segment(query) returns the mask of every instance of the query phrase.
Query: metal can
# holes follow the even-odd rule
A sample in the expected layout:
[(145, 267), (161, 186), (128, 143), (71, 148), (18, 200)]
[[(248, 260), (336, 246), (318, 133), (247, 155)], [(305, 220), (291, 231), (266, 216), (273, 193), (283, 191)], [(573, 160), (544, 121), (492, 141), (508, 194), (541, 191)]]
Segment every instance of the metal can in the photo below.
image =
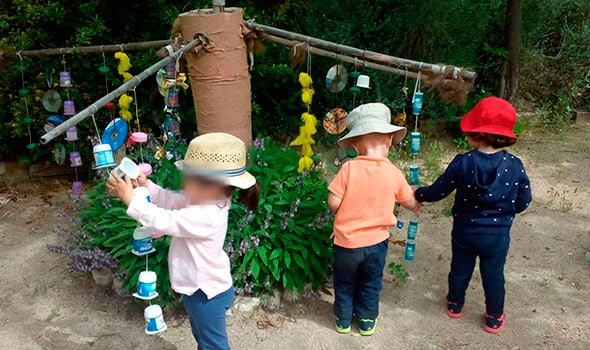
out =
[(178, 107), (179, 105), (179, 93), (177, 89), (172, 88), (170, 89), (169, 89), (167, 97), (167, 106), (172, 108), (173, 107)]
[(410, 185), (413, 186), (418, 186), (419, 184), (419, 166), (416, 164), (412, 164), (409, 166), (410, 174)]
[(418, 231), (418, 222), (414, 220), (411, 220), (409, 223), (408, 227), (407, 236), (408, 241), (414, 241), (416, 238)]
[(415, 115), (419, 115), (421, 112), (423, 104), (423, 93), (419, 91), (417, 91), (416, 93), (415, 91), (412, 101), (412, 114)]
[(405, 260), (408, 261), (413, 261), (415, 254), (415, 249), (416, 245), (415, 241), (409, 241), (406, 243), (405, 252)]
[(421, 136), (420, 132), (415, 131), (417, 132), (412, 132), (410, 135), (410, 150), (412, 155), (417, 155), (420, 153), (421, 143)]

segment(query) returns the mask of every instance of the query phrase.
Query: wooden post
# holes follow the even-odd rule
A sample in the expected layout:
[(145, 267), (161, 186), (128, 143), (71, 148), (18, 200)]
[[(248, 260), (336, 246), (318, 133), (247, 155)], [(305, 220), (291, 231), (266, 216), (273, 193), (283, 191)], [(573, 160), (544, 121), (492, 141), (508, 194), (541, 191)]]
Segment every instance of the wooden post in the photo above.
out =
[(179, 18), (180, 27), (184, 40), (190, 40), (195, 33), (204, 33), (215, 44), (206, 53), (201, 55), (192, 53), (186, 55), (196, 113), (198, 134), (203, 134), (213, 132), (226, 132), (240, 138), (249, 146), (252, 140), (251, 119), (251, 95), (250, 76), (248, 68), (246, 44), (242, 33), (243, 25), (242, 10), (237, 8), (221, 8), (218, 13), (210, 9), (204, 10), (196, 10), (181, 14)]

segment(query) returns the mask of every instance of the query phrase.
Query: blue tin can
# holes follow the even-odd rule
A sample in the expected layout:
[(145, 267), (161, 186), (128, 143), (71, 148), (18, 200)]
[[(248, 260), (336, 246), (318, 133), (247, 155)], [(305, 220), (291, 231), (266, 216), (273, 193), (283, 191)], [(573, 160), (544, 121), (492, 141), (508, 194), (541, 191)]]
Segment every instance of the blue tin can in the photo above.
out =
[(418, 222), (414, 220), (409, 221), (407, 236), (408, 241), (414, 241), (416, 238), (418, 231)]
[(409, 166), (410, 174), (410, 185), (413, 186), (418, 186), (419, 184), (419, 166), (416, 164), (412, 164)]
[(415, 91), (412, 101), (412, 114), (415, 115), (419, 115), (421, 112), (423, 104), (423, 93), (419, 91), (417, 91), (416, 93)]
[(412, 155), (417, 155), (420, 153), (421, 145), (421, 136), (420, 132), (411, 132), (410, 137), (410, 150)]
[(409, 241), (406, 243), (405, 252), (405, 260), (408, 261), (413, 261), (415, 254), (415, 245), (416, 247), (415, 241)]

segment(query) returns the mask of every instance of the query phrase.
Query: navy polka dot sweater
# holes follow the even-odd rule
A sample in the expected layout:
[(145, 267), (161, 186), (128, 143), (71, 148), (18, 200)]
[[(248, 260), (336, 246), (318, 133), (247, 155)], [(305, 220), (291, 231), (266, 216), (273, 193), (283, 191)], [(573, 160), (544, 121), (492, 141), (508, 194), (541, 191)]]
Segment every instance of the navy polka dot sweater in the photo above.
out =
[(446, 197), (456, 190), (455, 200), (452, 210), (454, 219), (453, 224), (453, 233), (470, 234), (481, 234), (508, 235), (515, 215), (525, 210), (532, 200), (530, 182), (521, 160), (504, 150), (491, 154), (483, 153), (475, 150), (462, 154), (457, 154), (445, 171), (431, 186), (417, 189), (415, 195), (417, 200), (421, 202), (432, 202), (440, 200)]

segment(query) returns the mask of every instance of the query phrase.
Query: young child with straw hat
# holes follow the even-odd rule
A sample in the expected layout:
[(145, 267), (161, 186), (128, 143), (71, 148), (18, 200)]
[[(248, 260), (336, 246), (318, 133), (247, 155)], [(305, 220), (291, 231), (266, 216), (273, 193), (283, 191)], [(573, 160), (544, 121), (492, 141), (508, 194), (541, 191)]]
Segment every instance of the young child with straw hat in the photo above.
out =
[(107, 187), (128, 206), (127, 213), (152, 232), (154, 238), (168, 235), (173, 236), (168, 255), (170, 281), (173, 289), (183, 295), (183, 303), (189, 315), (192, 332), (197, 341), (199, 349), (230, 349), (226, 331), (226, 310), (232, 306), (234, 297), (229, 259), (223, 249), (228, 223), (228, 212), (231, 206), (231, 197), (235, 188), (239, 188), (239, 200), (252, 210), (258, 206), (259, 191), (255, 178), (246, 171), (246, 145), (239, 139), (226, 133), (210, 133), (194, 138), (190, 143), (184, 158), (175, 164), (184, 175), (184, 193), (177, 193), (163, 189), (141, 175), (135, 185), (147, 187), (151, 197), (151, 203), (144, 197), (134, 196), (133, 185), (128, 176), (123, 180), (114, 173), (107, 183)]
[(516, 120), (516, 112), (510, 103), (497, 97), (488, 97), (481, 101), (463, 117), (460, 124), (462, 131), (466, 133), (470, 144), (473, 150), (456, 156), (441, 176), (430, 186), (417, 189), (414, 196), (421, 202), (432, 202), (440, 200), (456, 191), (453, 208), (452, 251), (451, 271), (448, 276), (448, 293), (445, 301), (448, 317), (458, 318), (462, 316), (466, 292), (478, 257), (485, 296), (486, 308), (484, 329), (491, 333), (499, 333), (505, 323), (504, 304), (505, 300), (504, 267), (509, 247), (511, 227), (516, 214), (525, 210), (532, 200), (530, 182), (521, 160), (508, 152), (503, 148), (513, 145), (517, 139), (513, 131)]
[(393, 213), (396, 201), (418, 215), (422, 207), (414, 198), (413, 192), (401, 170), (389, 161), (388, 156), (390, 147), (400, 142), (406, 136), (406, 128), (391, 125), (391, 115), (388, 107), (380, 103), (368, 103), (360, 106), (351, 111), (347, 119), (348, 134), (337, 141), (345, 149), (354, 149), (359, 156), (345, 163), (329, 186), (330, 193), (328, 203), (335, 216), (333, 237), (334, 241), (334, 287), (335, 293), (334, 310), (337, 333), (350, 333), (353, 315), (358, 318), (360, 335), (372, 335), (375, 331), (379, 308), (379, 295), (382, 285), (382, 277), (387, 252), (389, 235), (388, 227), (396, 225), (397, 220)]

